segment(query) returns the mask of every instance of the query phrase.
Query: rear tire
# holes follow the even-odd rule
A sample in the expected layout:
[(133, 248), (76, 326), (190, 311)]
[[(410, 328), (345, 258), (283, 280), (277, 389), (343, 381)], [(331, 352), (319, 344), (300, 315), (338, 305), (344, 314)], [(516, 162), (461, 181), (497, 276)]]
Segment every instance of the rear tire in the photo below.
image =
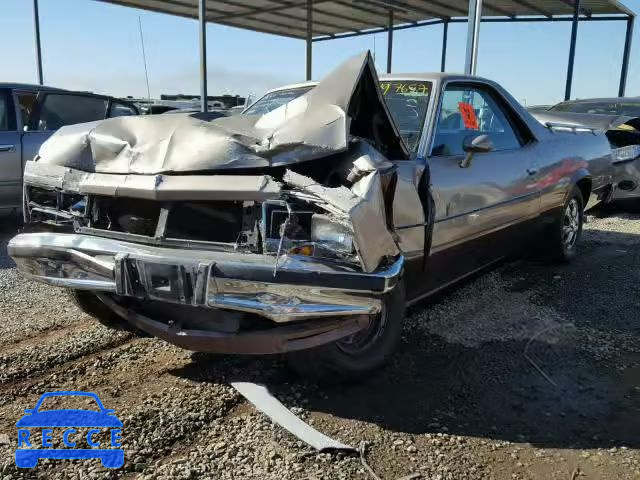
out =
[(354, 381), (362, 378), (367, 374), (383, 366), (396, 349), (400, 341), (405, 311), (405, 299), (404, 286), (402, 282), (384, 297), (382, 312), (371, 320), (371, 325), (364, 330), (341, 340), (307, 350), (288, 353), (288, 363), (291, 368), (302, 376), (311, 378), (322, 382), (335, 383)]
[(85, 290), (71, 290), (72, 297), (77, 306), (86, 314), (94, 318), (103, 325), (111, 329), (131, 331), (135, 329), (121, 317), (110, 309), (98, 298), (94, 292)]
[(564, 262), (569, 262), (576, 256), (584, 222), (584, 202), (582, 194), (578, 187), (574, 186), (557, 218), (551, 226), (548, 238), (547, 252), (549, 256), (553, 261)]

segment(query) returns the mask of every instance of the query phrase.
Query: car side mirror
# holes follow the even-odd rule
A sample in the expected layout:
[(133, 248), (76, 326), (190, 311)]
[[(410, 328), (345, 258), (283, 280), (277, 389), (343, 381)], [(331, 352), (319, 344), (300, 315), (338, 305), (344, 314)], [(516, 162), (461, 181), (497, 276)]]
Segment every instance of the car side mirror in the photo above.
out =
[(24, 412), (26, 414), (32, 414), (34, 411), (34, 409), (25, 409)]
[(463, 143), (463, 151), (466, 152), (465, 158), (460, 162), (459, 166), (462, 168), (467, 168), (471, 165), (474, 153), (486, 153), (495, 149), (493, 143), (488, 135), (471, 135), (464, 138)]

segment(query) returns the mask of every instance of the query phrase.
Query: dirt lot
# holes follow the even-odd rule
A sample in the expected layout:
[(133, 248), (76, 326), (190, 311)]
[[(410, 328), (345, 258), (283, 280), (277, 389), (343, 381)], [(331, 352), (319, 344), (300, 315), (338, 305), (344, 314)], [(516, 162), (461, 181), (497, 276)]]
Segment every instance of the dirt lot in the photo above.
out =
[[(585, 230), (582, 255), (570, 266), (551, 266), (534, 259), (512, 261), (409, 312), (402, 349), (388, 368), (364, 383), (347, 387), (320, 387), (305, 383), (287, 372), (280, 358), (250, 358), (201, 355), (178, 350), (160, 341), (102, 327), (73, 307), (64, 291), (26, 281), (17, 274), (4, 249), (10, 233), (1, 234), (0, 283), (0, 478), (86, 478), (359, 479), (369, 478), (357, 457), (315, 453), (258, 412), (227, 384), (233, 380), (264, 381), (284, 403), (323, 432), (350, 444), (368, 441), (367, 459), (382, 480), (402, 478), (447, 479), (640, 479), (640, 217), (612, 211), (604, 218), (592, 218)], [(116, 471), (103, 468), (98, 460), (41, 461), (34, 470), (18, 470), (13, 463), (17, 422), (25, 408), (32, 408), (41, 393), (53, 390), (83, 390), (96, 392), (108, 408), (113, 408), (123, 423), (124, 467)]]

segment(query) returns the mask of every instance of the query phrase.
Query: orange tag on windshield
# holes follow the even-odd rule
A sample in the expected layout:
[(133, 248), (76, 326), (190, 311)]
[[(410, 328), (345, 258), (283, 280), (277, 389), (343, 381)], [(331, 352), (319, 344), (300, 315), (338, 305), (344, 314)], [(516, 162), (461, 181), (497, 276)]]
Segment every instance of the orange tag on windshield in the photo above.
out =
[(475, 111), (472, 105), (468, 103), (460, 102), (459, 101), (458, 105), (463, 121), (464, 125), (466, 129), (475, 130), (479, 130), (478, 122)]

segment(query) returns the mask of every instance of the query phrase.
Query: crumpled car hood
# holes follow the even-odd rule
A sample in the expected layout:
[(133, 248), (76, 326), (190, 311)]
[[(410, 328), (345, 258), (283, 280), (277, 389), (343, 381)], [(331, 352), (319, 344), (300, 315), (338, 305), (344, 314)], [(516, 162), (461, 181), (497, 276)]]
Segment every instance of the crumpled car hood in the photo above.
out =
[(353, 137), (365, 138), (389, 159), (405, 159), (409, 155), (379, 91), (377, 77), (371, 55), (367, 52), (347, 61), (306, 94), (262, 116), (236, 116), (204, 121), (202, 114), (180, 114), (115, 118), (106, 120), (63, 127), (44, 143), (37, 158), (40, 163), (67, 167), (87, 172), (121, 174), (156, 174), (176, 172), (202, 172), (228, 169), (277, 167), (307, 161), (346, 151)]

